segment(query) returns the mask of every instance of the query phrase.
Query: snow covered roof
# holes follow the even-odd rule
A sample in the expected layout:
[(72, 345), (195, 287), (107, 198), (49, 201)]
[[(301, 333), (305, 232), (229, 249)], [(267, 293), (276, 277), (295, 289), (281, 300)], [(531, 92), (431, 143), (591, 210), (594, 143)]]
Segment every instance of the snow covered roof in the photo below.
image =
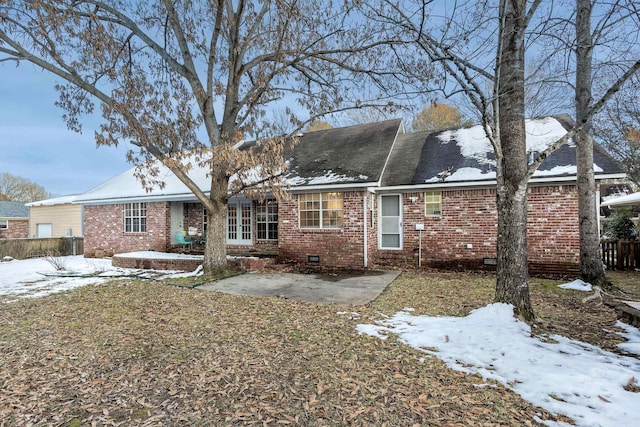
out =
[(69, 196), (64, 196), (53, 198), (32, 202), (26, 204), (26, 206), (49, 206), (65, 204), (69, 204), (74, 202), (79, 195), (67, 195)]
[(628, 207), (638, 205), (640, 205), (640, 192), (636, 192), (628, 195), (618, 197), (610, 198), (600, 204), (603, 206), (608, 206), (613, 208), (620, 207)]
[(10, 201), (0, 201), (0, 218), (29, 218), (29, 209), (24, 202)]
[[(134, 167), (112, 178), (100, 185), (77, 197), (75, 203), (91, 204), (96, 203), (119, 203), (138, 200), (155, 201), (180, 200), (195, 200), (193, 193), (165, 166), (159, 165), (158, 179), (164, 182), (163, 189), (158, 185), (152, 186), (149, 190), (145, 189), (135, 175), (136, 168)], [(200, 188), (206, 189), (210, 184), (210, 180), (207, 176), (206, 168), (195, 167), (188, 173)]]
[[(469, 127), (432, 133), (428, 132), (409, 133), (400, 136), (391, 155), (383, 182), (386, 186), (427, 184), (432, 183), (468, 183), (488, 181), (496, 181), (496, 162), (492, 147), (480, 125)], [(526, 120), (527, 149), (533, 157), (568, 132), (574, 124), (567, 115)], [(576, 175), (576, 166), (575, 143), (571, 140), (553, 153), (540, 165), (533, 178), (569, 177)], [(621, 166), (598, 145), (594, 145), (594, 169), (597, 175), (622, 174)]]

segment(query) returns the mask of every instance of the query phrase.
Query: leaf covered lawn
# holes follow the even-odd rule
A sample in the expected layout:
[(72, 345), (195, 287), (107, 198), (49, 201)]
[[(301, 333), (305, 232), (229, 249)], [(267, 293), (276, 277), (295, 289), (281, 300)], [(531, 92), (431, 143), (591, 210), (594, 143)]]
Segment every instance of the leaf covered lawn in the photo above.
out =
[(553, 418), (503, 387), (446, 368), (443, 363), (390, 339), (384, 341), (356, 333), (356, 324), (370, 322), (408, 306), (429, 314), (462, 315), (493, 300), (491, 275), (437, 275), (404, 273), (369, 307), (328, 306), (274, 298), (244, 297), (170, 286), (151, 281), (120, 281), (98, 286), (89, 286), (42, 298), (3, 303), (0, 318), (0, 425), (277, 425), (534, 425), (534, 416), (544, 419)]

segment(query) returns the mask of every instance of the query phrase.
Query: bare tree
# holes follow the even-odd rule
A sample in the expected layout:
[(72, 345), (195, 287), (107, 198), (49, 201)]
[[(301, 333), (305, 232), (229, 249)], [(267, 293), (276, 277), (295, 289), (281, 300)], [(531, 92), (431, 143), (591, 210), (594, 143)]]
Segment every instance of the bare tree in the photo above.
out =
[[(640, 55), (638, 35), (640, 20), (639, 11), (635, 3), (628, 0), (615, 0), (611, 2), (588, 0), (577, 0), (567, 8), (574, 11), (570, 16), (557, 18), (558, 25), (551, 32), (543, 34), (559, 59), (554, 62), (565, 65), (565, 75), (574, 76), (572, 83), (568, 78), (566, 85), (572, 87), (575, 95), (574, 102), (576, 121), (581, 128), (576, 137), (578, 200), (579, 204), (580, 270), (583, 279), (595, 285), (604, 286), (608, 285), (603, 264), (601, 260), (599, 240), (600, 236), (597, 217), (596, 191), (593, 158), (592, 118), (594, 117), (594, 106), (593, 92), (601, 87), (603, 93), (620, 90), (621, 85), (616, 81), (621, 72), (630, 71), (629, 78), (635, 73)], [(610, 86), (602, 85), (594, 87), (594, 81), (604, 78)]]
[[(400, 82), (388, 68), (382, 49), (387, 44), (378, 40), (380, 33), (368, 27), (369, 23), (355, 16), (351, 4), (321, 5), (299, 0), (178, 1), (162, 0), (143, 2), (88, 0), (46, 0), (35, 2), (7, 0), (0, 3), (0, 62), (28, 61), (59, 77), (60, 106), (70, 129), (80, 130), (83, 114), (91, 112), (99, 105), (104, 121), (96, 135), (99, 145), (116, 145), (126, 139), (139, 150), (129, 152), (128, 158), (138, 165), (138, 176), (145, 186), (163, 185), (158, 175), (158, 164), (166, 165), (192, 192), (208, 211), (208, 229), (204, 265), (206, 272), (226, 267), (226, 211), (228, 198), (233, 194), (270, 191), (280, 197), (283, 193), (283, 173), (286, 169), (282, 155), (285, 138), (270, 138), (278, 133), (265, 118), (270, 104), (288, 102), (286, 113), (296, 130), (307, 122), (331, 112), (370, 105), (387, 105), (390, 101), (377, 93), (379, 86), (396, 93), (394, 85)], [(210, 169), (210, 187), (201, 189), (190, 177), (189, 171), (196, 166)], [(234, 148), (239, 140), (252, 136), (260, 139), (257, 149), (244, 151)]]
[(613, 156), (622, 163), (630, 180), (634, 182), (636, 186), (640, 189), (640, 75), (636, 74), (622, 88), (603, 109), (602, 113), (594, 118), (594, 133)]
[(534, 313), (529, 299), (526, 232), (527, 218), (527, 188), (529, 180), (545, 158), (581, 130), (612, 95), (640, 66), (639, 60), (627, 66), (600, 99), (592, 104), (580, 123), (541, 153), (537, 160), (527, 165), (524, 126), (526, 80), (525, 76), (527, 51), (558, 22), (554, 14), (553, 4), (535, 0), (509, 0), (444, 3), (424, 0), (404, 3), (401, 9), (394, 1), (386, 0), (384, 8), (371, 8), (368, 13), (379, 22), (401, 28), (413, 36), (423, 57), (440, 67), (440, 91), (447, 97), (464, 95), (473, 106), (493, 147), (496, 159), (498, 225), (496, 301), (513, 304), (517, 312), (526, 319), (533, 319)]
[(0, 176), (0, 200), (4, 200), (26, 202), (38, 201), (52, 197), (51, 193), (47, 192), (42, 186), (27, 179), (22, 177), (12, 175), (8, 173), (2, 173)]

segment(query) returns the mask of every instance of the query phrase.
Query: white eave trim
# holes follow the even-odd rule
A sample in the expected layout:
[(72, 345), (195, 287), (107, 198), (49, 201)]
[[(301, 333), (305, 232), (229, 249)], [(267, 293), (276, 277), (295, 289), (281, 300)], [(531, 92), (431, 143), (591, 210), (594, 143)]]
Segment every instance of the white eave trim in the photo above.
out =
[(343, 191), (351, 189), (359, 189), (359, 190), (379, 185), (379, 182), (366, 182), (362, 183), (354, 183), (332, 184), (312, 185), (292, 186), (285, 191), (290, 193), (313, 192), (330, 190)]

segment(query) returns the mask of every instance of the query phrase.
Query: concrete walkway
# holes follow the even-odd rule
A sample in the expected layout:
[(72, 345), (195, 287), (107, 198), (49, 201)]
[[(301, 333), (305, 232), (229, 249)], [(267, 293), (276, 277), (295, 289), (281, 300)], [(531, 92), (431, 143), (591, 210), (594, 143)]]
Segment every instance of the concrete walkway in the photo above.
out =
[(399, 271), (370, 271), (359, 275), (344, 275), (277, 273), (264, 274), (256, 273), (249, 273), (225, 279), (199, 287), (199, 289), (211, 290), (230, 294), (260, 296), (274, 296), (296, 300), (328, 304), (365, 305), (378, 297), (381, 293), (400, 273)]

